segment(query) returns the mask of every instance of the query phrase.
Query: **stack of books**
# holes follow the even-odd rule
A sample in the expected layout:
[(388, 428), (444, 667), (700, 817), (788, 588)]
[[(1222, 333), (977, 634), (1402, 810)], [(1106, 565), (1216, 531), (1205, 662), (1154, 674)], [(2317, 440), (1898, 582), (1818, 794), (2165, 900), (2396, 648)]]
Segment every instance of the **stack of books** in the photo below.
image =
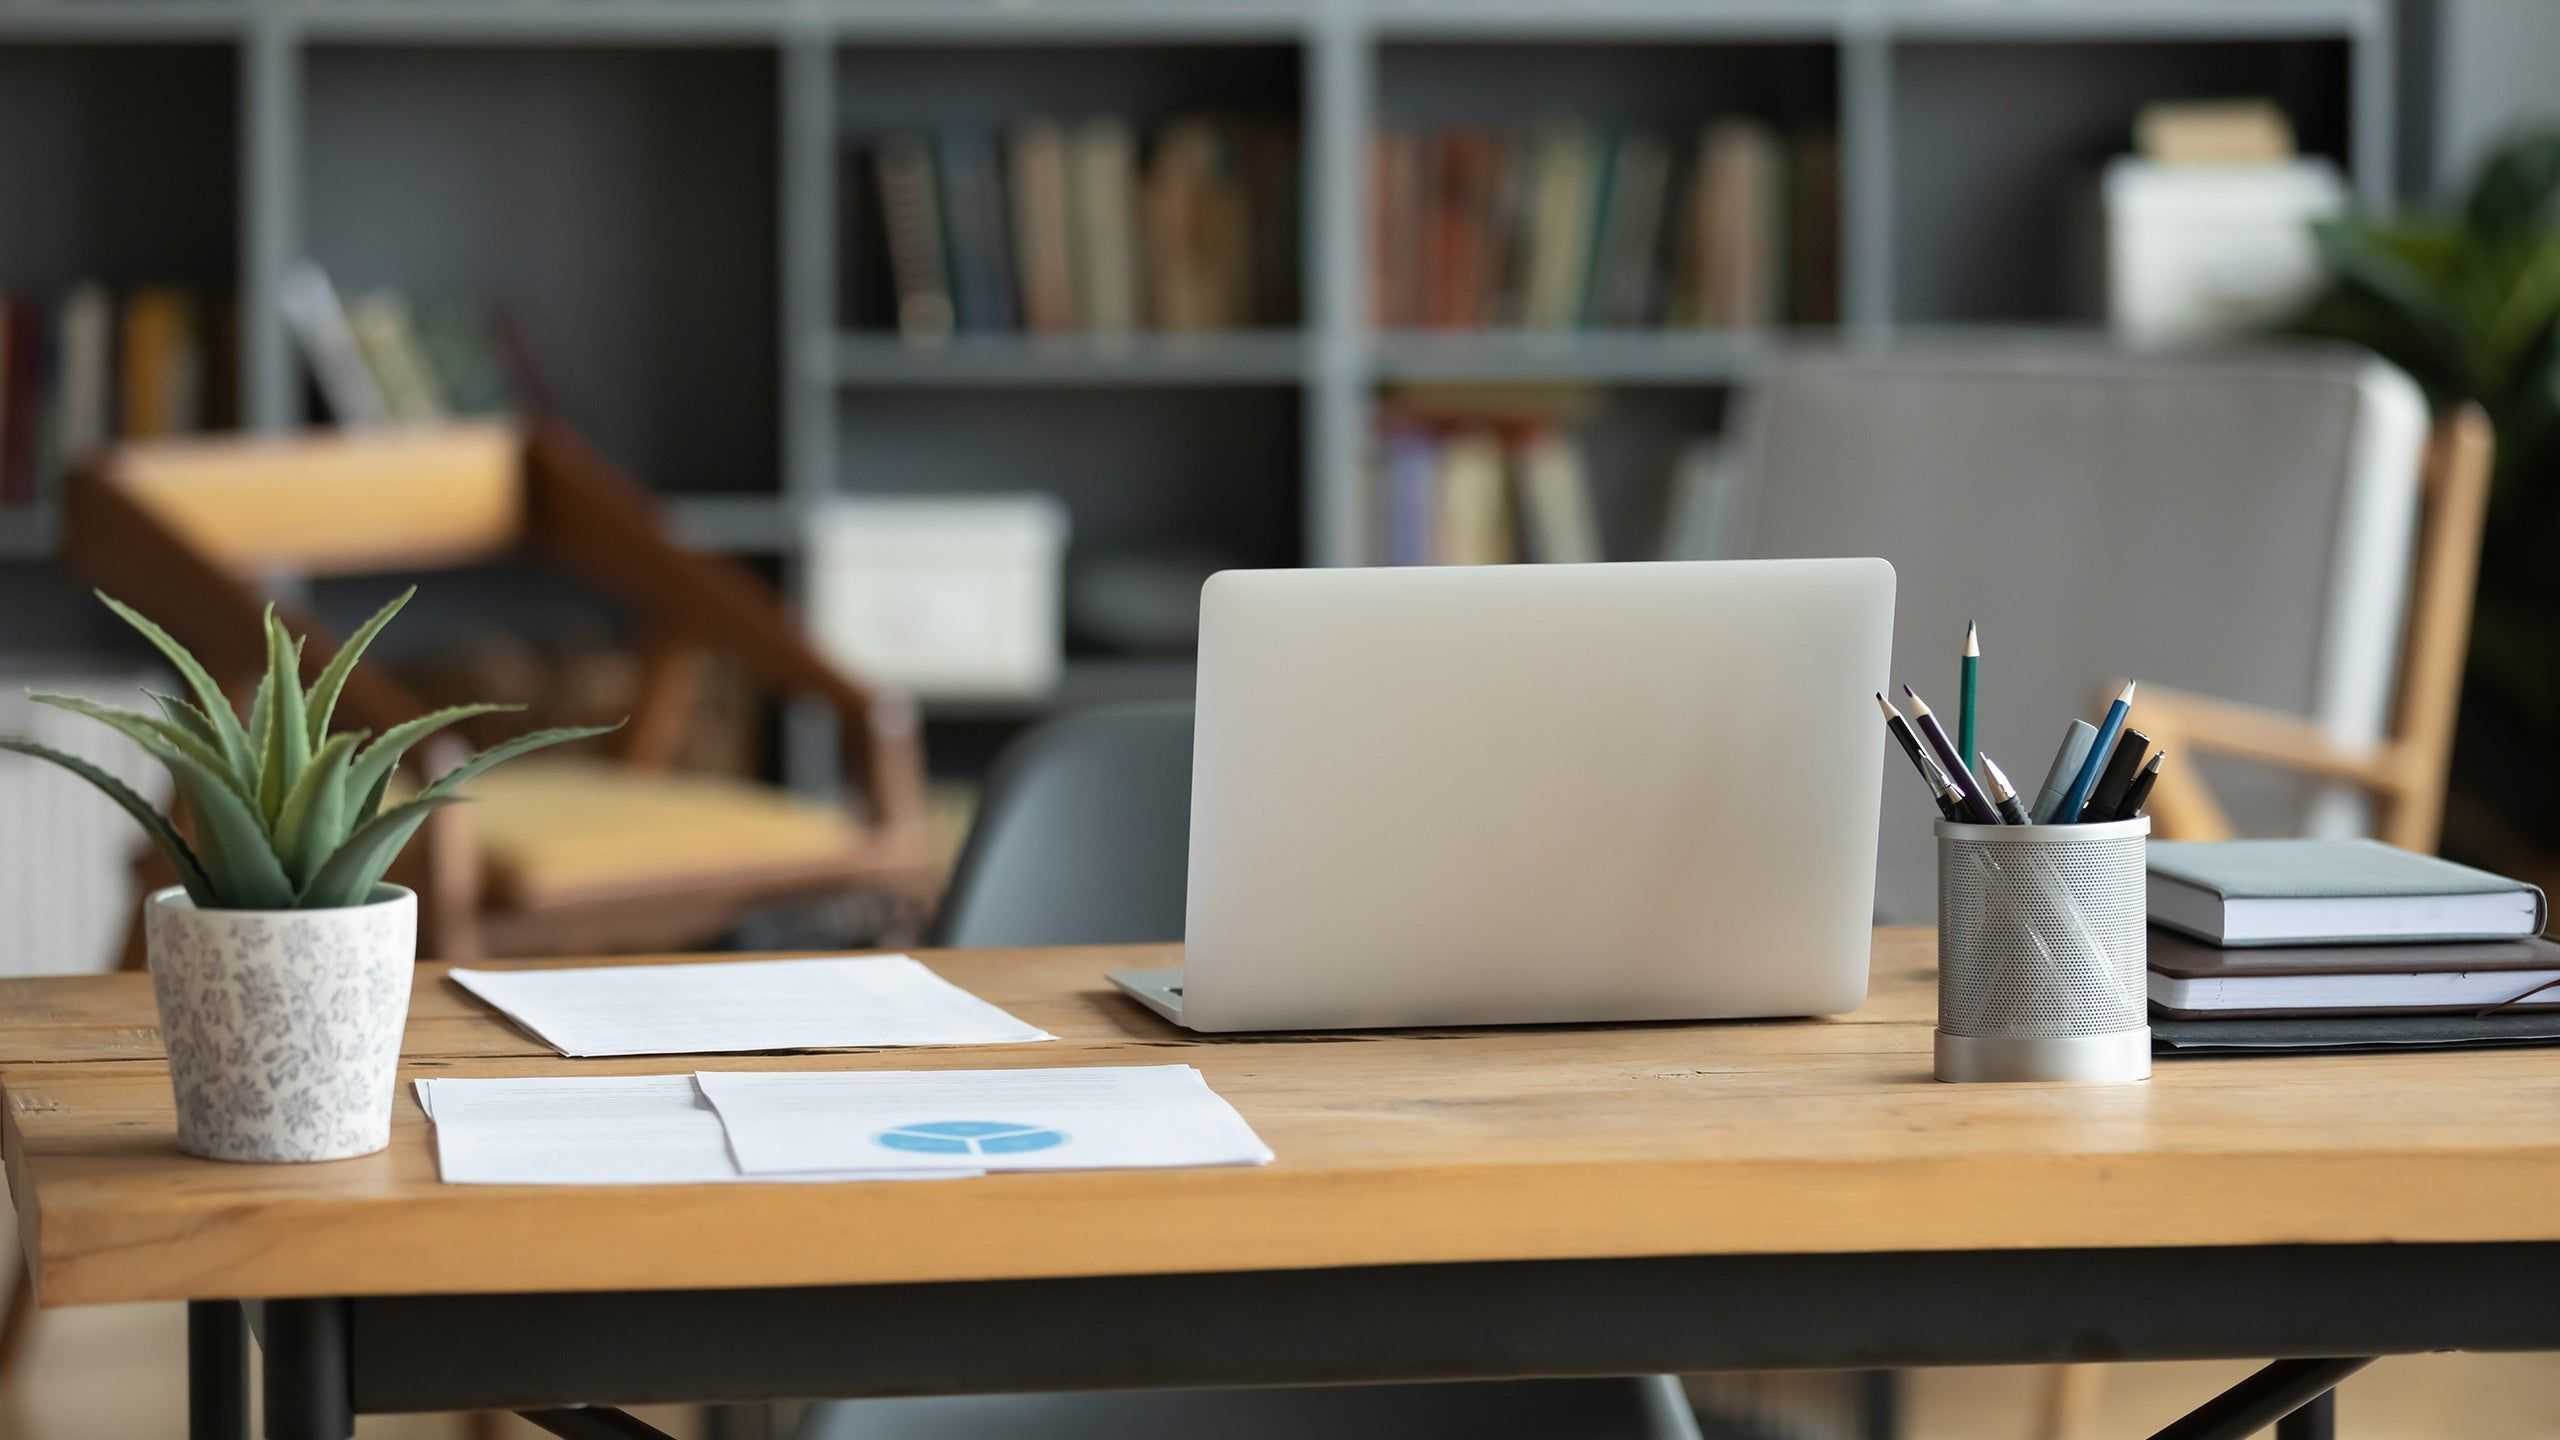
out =
[(1032, 115), (1000, 133), (976, 129), (885, 133), (847, 149), (844, 185), (848, 317), (856, 329), (893, 329), (910, 343), (935, 344), (957, 333), (1118, 335), (1137, 331), (1202, 332), (1296, 324), (1298, 314), (1298, 151), (1295, 130), (1278, 122), (1200, 116), (1172, 119), (1144, 143), (1134, 125), (1113, 115), (1072, 122)]
[(1747, 328), (1836, 321), (1837, 145), (1826, 131), (1785, 135), (1755, 118), (1728, 117), (1706, 125), (1689, 145), (1656, 135), (1560, 119), (1517, 133), (1473, 128), (1420, 132), (1388, 130), (1373, 137), (1370, 165), (1373, 320), (1381, 328), (1477, 329)]
[(114, 440), (151, 438), (226, 426), (234, 419), (233, 358), (237, 352), (235, 312), (231, 301), (169, 286), (140, 286), (119, 294), (94, 281), (83, 281), (58, 295), (0, 294), (0, 508), (31, 506), (55, 499), (69, 470)]
[(454, 416), (499, 416), (544, 409), (520, 340), (502, 309), (463, 301), (414, 304), (403, 291), (376, 288), (345, 301), (326, 272), (307, 259), (287, 269), (279, 305), (307, 364), (321, 411), (340, 426), (432, 421)]
[(2159, 842), (2149, 847), (2149, 994), (2155, 1039), (2170, 1049), (2376, 1049), (2449, 1044), (2519, 1043), (2560, 1039), (2560, 945), (2541, 937), (2548, 911), (2544, 894), (2532, 885), (2372, 841), (2250, 840), (2214, 844)]
[(1375, 562), (1390, 565), (1600, 562), (1612, 558), (1598, 498), (1613, 495), (1617, 558), (1710, 559), (1728, 555), (1739, 475), (1714, 434), (1690, 436), (1668, 458), (1668, 472), (1647, 474), (1607, 447), (1599, 453), (1616, 463), (1608, 475), (1596, 475), (1583, 428), (1606, 404), (1596, 391), (1577, 386), (1434, 384), (1390, 387), (1382, 391), (1367, 463)]

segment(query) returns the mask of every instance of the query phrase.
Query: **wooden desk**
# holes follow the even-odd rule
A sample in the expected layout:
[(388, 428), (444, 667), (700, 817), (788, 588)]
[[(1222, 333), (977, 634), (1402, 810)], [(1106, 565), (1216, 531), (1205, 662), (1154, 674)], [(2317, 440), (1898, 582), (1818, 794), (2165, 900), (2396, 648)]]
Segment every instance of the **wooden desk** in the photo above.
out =
[[(1192, 1062), (1278, 1152), (1269, 1168), (998, 1176), (964, 1183), (563, 1189), (441, 1186), (423, 1117), (405, 1091), (388, 1151), (314, 1167), (226, 1165), (181, 1157), (146, 979), (134, 975), (0, 982), (0, 1069), (8, 1174), (43, 1305), (287, 1298), (282, 1385), (330, 1362), (357, 1410), (983, 1389), (2201, 1355), (2382, 1353), (2434, 1347), (2560, 1349), (2560, 1050), (2165, 1063), (2147, 1086), (1954, 1086), (1930, 1081), (1930, 935), (1879, 931), (1872, 1000), (1855, 1016), (1811, 1021), (1204, 1038), (1175, 1029), (1107, 987), (1105, 968), (1178, 961), (1173, 949), (929, 953), (939, 972), (1061, 1037), (1047, 1046), (565, 1061), (421, 965), (402, 1076)], [(604, 1328), (613, 1346), (541, 1344)], [(967, 1365), (936, 1345), (969, 1337)]]

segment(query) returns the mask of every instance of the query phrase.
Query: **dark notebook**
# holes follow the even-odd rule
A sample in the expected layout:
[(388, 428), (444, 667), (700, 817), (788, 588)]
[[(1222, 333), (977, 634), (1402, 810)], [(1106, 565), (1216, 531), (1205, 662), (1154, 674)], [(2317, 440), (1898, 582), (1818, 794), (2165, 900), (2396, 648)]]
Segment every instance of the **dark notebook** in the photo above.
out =
[(2329, 1014), (2417, 1011), (2475, 1011), (2500, 1006), (2560, 1007), (2560, 945), (2546, 939), (2481, 942), (2301, 946), (2231, 949), (2209, 946), (2156, 926), (2148, 932), (2148, 995), (2155, 1014), (2202, 1016)]
[(2395, 1052), (2428, 1049), (2522, 1046), (2560, 1043), (2560, 1010), (2506, 1010), (2494, 1014), (2454, 1013), (2276, 1018), (2194, 1019), (2155, 1017), (2150, 1024), (2154, 1053), (2163, 1058), (2224, 1055)]

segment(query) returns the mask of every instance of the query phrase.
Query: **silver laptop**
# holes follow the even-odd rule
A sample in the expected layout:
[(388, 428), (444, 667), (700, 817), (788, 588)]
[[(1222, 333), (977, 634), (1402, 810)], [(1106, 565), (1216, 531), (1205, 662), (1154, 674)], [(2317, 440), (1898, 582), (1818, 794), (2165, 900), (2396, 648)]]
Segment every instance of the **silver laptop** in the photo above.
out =
[(1836, 1014), (1865, 997), (1884, 742), (1871, 697), (1888, 679), (1895, 574), (1879, 559), (1242, 571), (1217, 574), (1203, 588), (1184, 969), (1113, 973), (1120, 987), (1174, 1021), (1201, 1032)]

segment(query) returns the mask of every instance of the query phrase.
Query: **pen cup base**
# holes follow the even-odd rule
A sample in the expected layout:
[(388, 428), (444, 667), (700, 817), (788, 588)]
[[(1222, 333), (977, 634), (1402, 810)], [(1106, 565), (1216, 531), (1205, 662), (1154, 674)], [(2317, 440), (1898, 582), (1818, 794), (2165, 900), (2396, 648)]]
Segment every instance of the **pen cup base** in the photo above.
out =
[(1936, 1031), (1934, 1073), (1938, 1080), (1948, 1082), (2020, 1082), (2119, 1083), (2148, 1080), (2152, 1066), (2151, 1031), (2145, 1026), (2113, 1033), (2057, 1037), (1965, 1036)]

